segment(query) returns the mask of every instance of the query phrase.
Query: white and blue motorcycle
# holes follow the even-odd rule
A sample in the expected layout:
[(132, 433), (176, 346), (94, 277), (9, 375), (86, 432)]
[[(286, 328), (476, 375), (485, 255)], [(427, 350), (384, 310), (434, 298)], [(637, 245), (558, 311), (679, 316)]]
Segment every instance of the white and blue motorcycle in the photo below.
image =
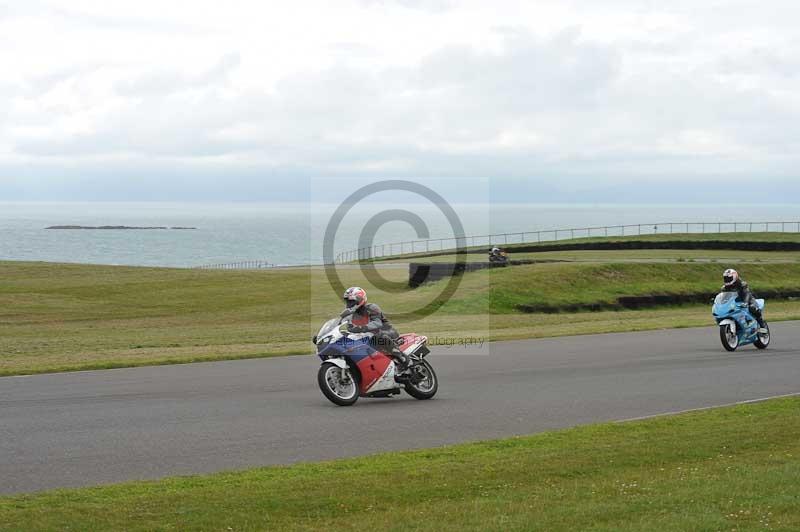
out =
[[(736, 292), (722, 292), (714, 300), (712, 312), (719, 329), (721, 343), (726, 350), (731, 352), (742, 346), (752, 344), (759, 349), (766, 349), (770, 342), (770, 332), (768, 324), (764, 321), (764, 327), (760, 328), (758, 323), (749, 310), (747, 304), (738, 300)], [(756, 303), (759, 309), (763, 312), (765, 301), (757, 298)]]

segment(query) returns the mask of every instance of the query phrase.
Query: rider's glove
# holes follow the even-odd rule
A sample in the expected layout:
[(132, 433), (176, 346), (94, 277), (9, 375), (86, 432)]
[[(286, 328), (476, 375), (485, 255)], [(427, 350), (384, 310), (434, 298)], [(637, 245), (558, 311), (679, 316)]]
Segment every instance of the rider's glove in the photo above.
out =
[(349, 324), (348, 328), (348, 332), (355, 333), (359, 333), (364, 332), (364, 328), (360, 326), (356, 326), (351, 324)]

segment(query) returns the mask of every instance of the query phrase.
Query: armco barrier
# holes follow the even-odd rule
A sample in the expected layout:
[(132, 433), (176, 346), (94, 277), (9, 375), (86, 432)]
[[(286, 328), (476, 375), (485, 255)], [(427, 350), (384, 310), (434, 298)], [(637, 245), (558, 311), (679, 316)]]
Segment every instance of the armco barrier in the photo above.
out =
[(491, 268), (511, 266), (523, 264), (532, 264), (537, 261), (510, 261), (506, 265), (496, 264), (488, 262), (458, 263), (409, 263), (409, 287), (415, 288), (425, 283), (436, 281), (455, 275)]

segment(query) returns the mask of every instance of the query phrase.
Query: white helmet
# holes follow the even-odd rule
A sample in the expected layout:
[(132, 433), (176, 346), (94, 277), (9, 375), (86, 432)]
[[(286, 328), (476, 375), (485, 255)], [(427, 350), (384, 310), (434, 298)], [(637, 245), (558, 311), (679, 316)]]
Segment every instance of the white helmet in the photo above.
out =
[(354, 311), (365, 305), (367, 302), (367, 295), (365, 290), (359, 287), (349, 287), (344, 293), (343, 298), (345, 302), (346, 308)]
[(498, 247), (494, 247), (491, 249), (491, 253), (493, 254), (497, 254), (500, 253), (500, 249)]
[(733, 269), (728, 269), (723, 273), (724, 287), (730, 287), (737, 283), (739, 279), (739, 275), (737, 271)]

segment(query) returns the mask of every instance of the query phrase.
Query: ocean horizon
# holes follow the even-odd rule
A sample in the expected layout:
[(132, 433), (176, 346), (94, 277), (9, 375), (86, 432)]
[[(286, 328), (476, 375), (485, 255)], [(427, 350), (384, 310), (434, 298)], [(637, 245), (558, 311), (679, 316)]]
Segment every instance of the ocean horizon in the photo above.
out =
[[(325, 231), (337, 205), (322, 203), (286, 203), (234, 202), (204, 203), (147, 202), (0, 202), (0, 260), (37, 261), (142, 266), (193, 267), (211, 264), (259, 260), (280, 265), (321, 264)], [(625, 224), (745, 222), (800, 222), (800, 204), (740, 205), (605, 204), (601, 203), (560, 204), (529, 203), (525, 204), (464, 203), (452, 205), (467, 235), (527, 232), (574, 228), (611, 226)], [(430, 238), (450, 238), (454, 233), (447, 219), (436, 205), (405, 203), (401, 205), (375, 203), (355, 206), (344, 218), (335, 238), (334, 249), (338, 252), (359, 247), (359, 235), (372, 217), (381, 212), (402, 208), (418, 216), (426, 224)], [(415, 232), (406, 222), (390, 221), (378, 229), (373, 239), (377, 245), (418, 238)], [(45, 229), (57, 225), (92, 226), (193, 227), (193, 230), (115, 230)]]

